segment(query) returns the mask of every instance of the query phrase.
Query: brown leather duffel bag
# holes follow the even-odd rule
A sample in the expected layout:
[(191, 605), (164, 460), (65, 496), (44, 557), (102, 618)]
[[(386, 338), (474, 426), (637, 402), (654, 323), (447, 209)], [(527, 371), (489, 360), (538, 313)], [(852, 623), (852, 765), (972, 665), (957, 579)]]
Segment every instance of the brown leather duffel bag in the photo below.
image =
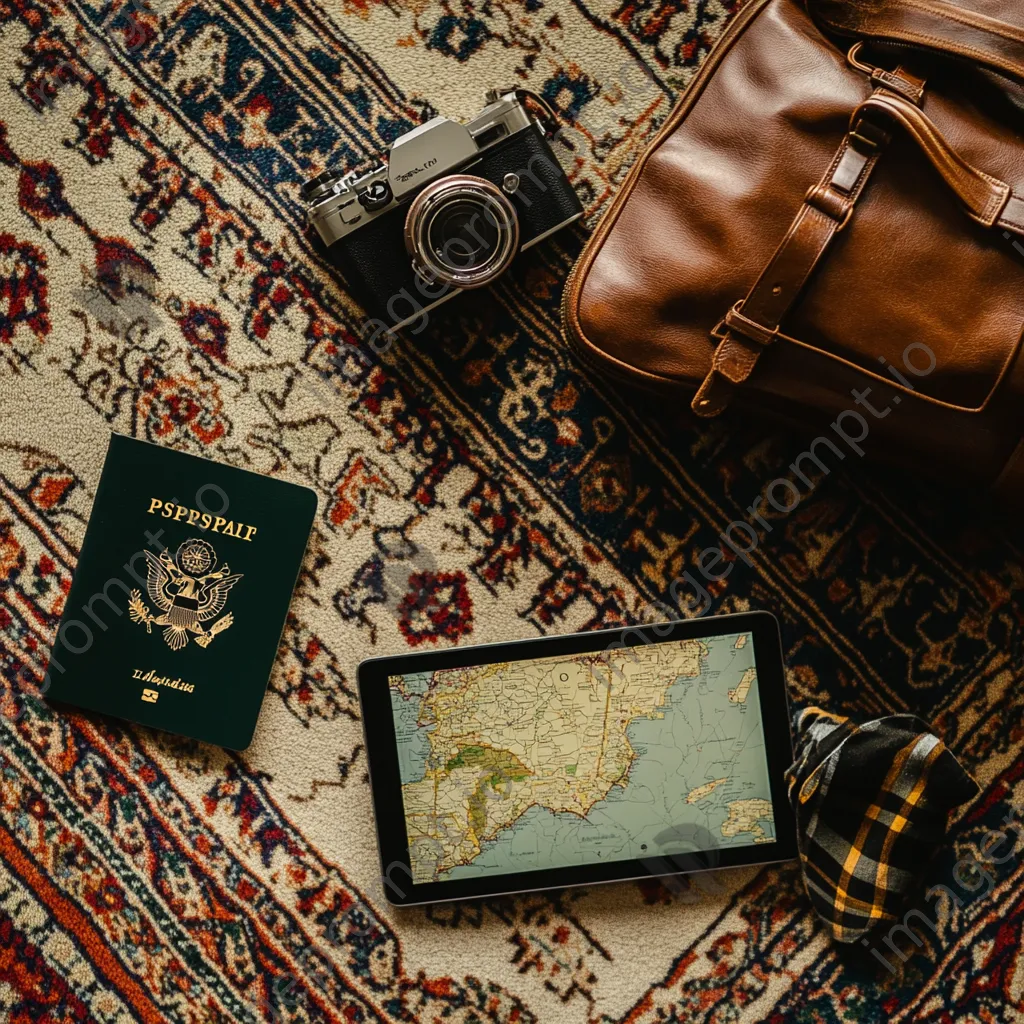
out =
[(786, 417), (833, 425), (853, 439), (871, 432), (872, 445), (912, 466), (965, 472), (1019, 500), (1024, 496), (1024, 257), (1024, 6), (1017, 0), (970, 0), (971, 5), (920, 0), (749, 0), (725, 32), (602, 218), (567, 282), (563, 310), (566, 338), (589, 364), (620, 379), (691, 398), (696, 415), (714, 417), (740, 397)]

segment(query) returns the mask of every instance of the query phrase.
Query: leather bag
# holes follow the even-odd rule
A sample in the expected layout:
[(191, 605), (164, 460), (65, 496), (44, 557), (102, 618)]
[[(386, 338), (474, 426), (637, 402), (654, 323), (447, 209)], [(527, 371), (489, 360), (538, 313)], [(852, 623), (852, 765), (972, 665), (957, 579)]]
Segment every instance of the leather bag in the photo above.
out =
[(566, 339), (589, 365), (620, 380), (689, 399), (697, 417), (716, 417), (738, 399), (781, 416), (871, 437), (870, 447), (904, 464), (992, 485), (1019, 503), (1024, 496), (1024, 362), (1020, 356), (1024, 297), (1024, 5), (1008, 0), (805, 0), (749, 0), (732, 21), (597, 225), (567, 281), (562, 308)]

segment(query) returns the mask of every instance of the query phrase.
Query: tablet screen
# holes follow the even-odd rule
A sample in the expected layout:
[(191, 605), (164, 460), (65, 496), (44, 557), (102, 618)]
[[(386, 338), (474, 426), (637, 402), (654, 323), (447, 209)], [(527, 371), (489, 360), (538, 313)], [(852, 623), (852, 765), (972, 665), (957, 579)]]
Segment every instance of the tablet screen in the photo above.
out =
[(754, 847), (776, 840), (753, 632), (746, 631), (527, 660), (515, 660), (387, 675), (397, 748), (401, 793), (412, 880), (417, 885), (522, 872), (647, 859), (694, 851)]

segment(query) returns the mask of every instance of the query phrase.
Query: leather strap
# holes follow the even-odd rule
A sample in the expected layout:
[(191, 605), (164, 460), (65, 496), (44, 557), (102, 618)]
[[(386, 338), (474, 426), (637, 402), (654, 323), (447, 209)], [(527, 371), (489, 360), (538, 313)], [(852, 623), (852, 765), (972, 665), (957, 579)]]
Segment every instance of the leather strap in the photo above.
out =
[(979, 170), (965, 160), (952, 148), (939, 129), (923, 111), (900, 96), (876, 93), (862, 104), (854, 113), (855, 118), (870, 110), (877, 110), (898, 123), (905, 129), (960, 199), (969, 217), (987, 228), (998, 227), (1024, 236), (1024, 198), (1013, 192), (1010, 185)]
[[(712, 367), (693, 399), (691, 408), (699, 417), (712, 418), (726, 409), (734, 389), (750, 377), (764, 348), (775, 340), (783, 318), (797, 298), (835, 236), (845, 227), (890, 134), (876, 123), (873, 110), (859, 108), (825, 176), (807, 194), (799, 212), (767, 266), (745, 299), (735, 304), (711, 334), (718, 342), (712, 361)], [(888, 83), (879, 85), (874, 96), (895, 96), (908, 103), (907, 96), (922, 97), (924, 81), (900, 68), (888, 75), (900, 81), (900, 92), (893, 91)]]

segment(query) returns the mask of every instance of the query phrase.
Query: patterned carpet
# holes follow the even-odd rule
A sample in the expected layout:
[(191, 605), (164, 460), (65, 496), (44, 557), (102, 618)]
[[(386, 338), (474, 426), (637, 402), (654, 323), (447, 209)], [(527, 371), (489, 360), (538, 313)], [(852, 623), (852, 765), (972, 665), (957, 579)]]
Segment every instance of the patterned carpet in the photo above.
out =
[[(846, 460), (788, 515), (769, 511), (759, 551), (709, 591), (713, 611), (766, 607), (780, 616), (793, 700), (859, 716), (906, 708), (925, 716), (983, 785), (926, 877), (949, 892), (919, 905), (938, 926), (919, 927), (921, 946), (896, 937), (906, 955), (833, 946), (813, 917), (794, 866), (736, 870), (671, 891), (655, 881), (395, 912), (380, 895), (354, 673), (364, 656), (663, 618), (673, 583), (805, 445), (736, 413), (699, 427), (587, 377), (563, 348), (557, 320), (561, 284), (585, 233), (580, 227), (539, 246), (493, 289), (450, 303), (425, 332), (339, 374), (330, 357), (361, 319), (303, 235), (298, 184), (334, 156), (365, 156), (436, 110), (464, 118), (478, 111), (485, 86), (522, 82), (553, 100), (577, 129), (566, 162), (592, 221), (734, 10), (731, 0), (308, 0), (158, 0), (134, 13), (87, 0), (0, 0), (0, 648), (6, 682), (0, 708), (0, 1022), (451, 1022), (1008, 1021), (1024, 1019), (1024, 863), (1014, 855), (973, 874), (956, 863), (985, 856), (987, 836), (1024, 797), (1021, 702), (1024, 560), (1015, 532), (953, 478), (935, 487)], [(241, 755), (34, 704), (21, 716), (23, 680), (41, 681), (112, 429), (304, 483), (320, 494), (319, 513), (254, 746)], [(426, 610), (404, 598), (422, 587), (431, 593)]]

